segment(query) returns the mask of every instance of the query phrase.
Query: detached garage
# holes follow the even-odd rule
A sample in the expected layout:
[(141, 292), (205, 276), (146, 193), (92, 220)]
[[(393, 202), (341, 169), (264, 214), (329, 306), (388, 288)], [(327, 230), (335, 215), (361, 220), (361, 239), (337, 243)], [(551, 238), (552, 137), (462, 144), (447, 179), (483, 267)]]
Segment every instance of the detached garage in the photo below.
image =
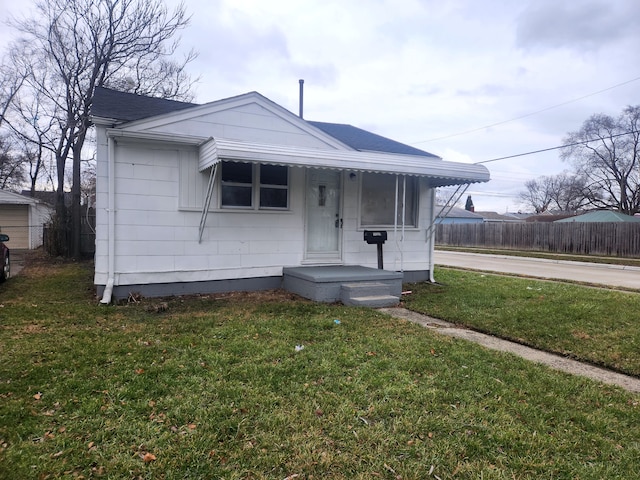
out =
[(53, 212), (53, 207), (38, 200), (15, 193), (3, 190), (0, 190), (0, 232), (9, 235), (10, 241), (6, 245), (11, 249), (34, 249), (40, 247), (43, 242), (43, 226), (49, 219)]

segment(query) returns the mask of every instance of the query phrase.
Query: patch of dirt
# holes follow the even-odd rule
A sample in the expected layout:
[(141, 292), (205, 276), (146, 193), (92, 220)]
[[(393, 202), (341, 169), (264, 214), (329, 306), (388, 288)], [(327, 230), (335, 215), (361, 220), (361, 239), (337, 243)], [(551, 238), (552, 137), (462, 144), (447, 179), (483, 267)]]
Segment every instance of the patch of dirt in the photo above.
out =
[[(62, 265), (73, 264), (77, 264), (78, 261), (61, 257), (51, 257), (41, 248), (34, 250), (22, 251), (18, 254), (12, 254), (13, 259), (13, 263), (18, 262), (22, 264), (23, 268), (21, 275), (32, 277), (46, 276), (50, 273), (52, 269), (55, 269)], [(83, 262), (89, 262), (88, 260)]]
[(255, 304), (272, 302), (306, 301), (306, 299), (283, 289), (256, 291), (247, 292), (239, 291), (219, 293), (203, 294), (197, 294), (177, 296), (161, 297), (144, 297), (136, 292), (131, 292), (127, 298), (120, 300), (119, 305), (140, 305), (147, 311), (153, 313), (159, 313), (170, 310), (172, 305), (186, 301), (209, 300), (219, 300), (228, 301), (237, 304)]
[[(297, 295), (282, 289), (275, 290), (247, 292), (231, 292), (212, 294), (208, 295), (209, 298), (222, 299), (231, 299), (237, 301), (244, 301), (253, 303), (268, 302), (282, 302), (298, 300), (302, 298)], [(205, 297), (205, 295), (200, 295), (200, 297)]]

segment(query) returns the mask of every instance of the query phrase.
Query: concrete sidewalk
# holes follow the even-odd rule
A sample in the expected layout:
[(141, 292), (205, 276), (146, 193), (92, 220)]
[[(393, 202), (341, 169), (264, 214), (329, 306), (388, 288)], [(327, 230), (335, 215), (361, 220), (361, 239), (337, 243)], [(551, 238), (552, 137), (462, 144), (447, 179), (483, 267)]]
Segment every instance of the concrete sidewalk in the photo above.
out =
[(562, 356), (541, 351), (512, 342), (481, 333), (440, 320), (429, 317), (403, 308), (396, 307), (394, 308), (383, 308), (378, 310), (393, 316), (416, 323), (426, 328), (435, 330), (441, 334), (463, 339), (479, 344), (487, 348), (514, 354), (531, 361), (543, 364), (557, 370), (586, 377), (604, 383), (618, 386), (632, 393), (640, 393), (640, 379), (576, 361)]
[(10, 273), (11, 277), (14, 277), (20, 273), (24, 266), (25, 254), (29, 251), (16, 249), (11, 249), (10, 252), (11, 271)]

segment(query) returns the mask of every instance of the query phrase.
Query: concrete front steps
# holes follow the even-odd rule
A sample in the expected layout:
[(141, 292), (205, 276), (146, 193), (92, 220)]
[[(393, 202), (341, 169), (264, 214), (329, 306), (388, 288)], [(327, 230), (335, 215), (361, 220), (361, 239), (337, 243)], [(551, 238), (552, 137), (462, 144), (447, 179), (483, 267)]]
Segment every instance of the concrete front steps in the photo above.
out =
[(399, 305), (399, 297), (392, 295), (390, 291), (391, 289), (389, 285), (384, 283), (372, 282), (367, 283), (362, 282), (350, 283), (342, 284), (340, 292), (341, 294), (340, 299), (343, 304), (354, 306), (362, 306), (374, 308), (390, 307)]
[(284, 267), (283, 272), (283, 282), (282, 287), (286, 290), (315, 301), (331, 303), (340, 301), (348, 305), (360, 305), (374, 308), (394, 306), (398, 304), (402, 289), (403, 273), (395, 272), (359, 266), (305, 266), (303, 267)]

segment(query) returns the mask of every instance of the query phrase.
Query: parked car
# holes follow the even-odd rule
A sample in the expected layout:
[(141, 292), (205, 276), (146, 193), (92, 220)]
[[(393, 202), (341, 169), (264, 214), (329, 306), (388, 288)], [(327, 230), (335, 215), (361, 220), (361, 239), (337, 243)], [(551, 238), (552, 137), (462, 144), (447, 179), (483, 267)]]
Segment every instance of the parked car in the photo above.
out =
[(0, 234), (0, 258), (2, 263), (2, 269), (0, 272), (0, 282), (6, 281), (10, 276), (10, 253), (8, 247), (2, 242), (6, 242), (9, 240), (9, 236), (5, 234)]

